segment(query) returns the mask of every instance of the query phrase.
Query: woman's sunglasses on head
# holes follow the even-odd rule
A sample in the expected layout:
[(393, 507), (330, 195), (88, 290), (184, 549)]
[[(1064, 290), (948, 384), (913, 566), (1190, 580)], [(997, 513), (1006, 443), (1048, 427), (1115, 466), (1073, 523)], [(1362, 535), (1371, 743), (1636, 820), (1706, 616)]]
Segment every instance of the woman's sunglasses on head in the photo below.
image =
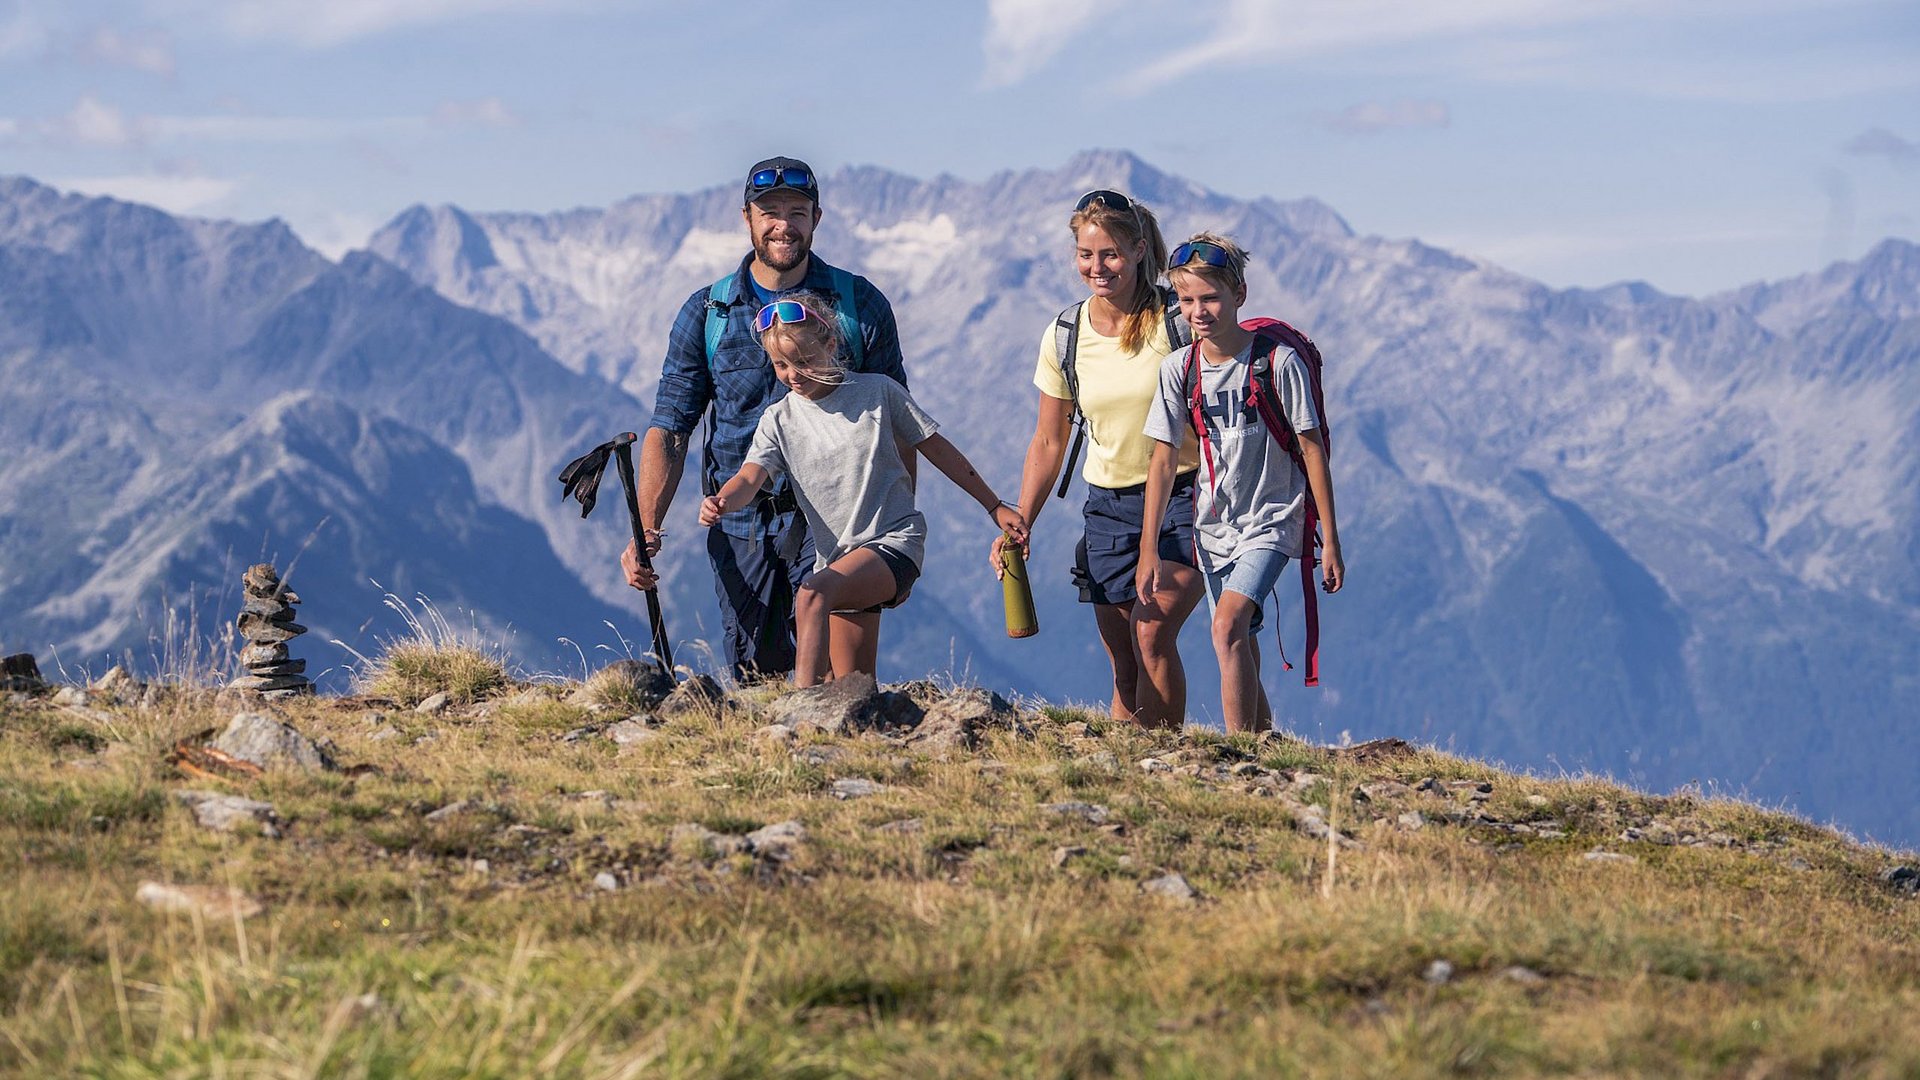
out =
[(1123, 212), (1131, 212), (1135, 209), (1132, 202), (1126, 195), (1107, 189), (1094, 189), (1081, 196), (1075, 205), (1074, 212), (1080, 213), (1096, 202), (1109, 208)]

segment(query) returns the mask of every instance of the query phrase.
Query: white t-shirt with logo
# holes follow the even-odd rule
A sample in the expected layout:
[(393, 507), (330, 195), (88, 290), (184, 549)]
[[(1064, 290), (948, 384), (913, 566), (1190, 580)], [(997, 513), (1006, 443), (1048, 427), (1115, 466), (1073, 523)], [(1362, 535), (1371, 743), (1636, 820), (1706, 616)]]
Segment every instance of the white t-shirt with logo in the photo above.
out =
[[(1248, 550), (1270, 549), (1299, 558), (1307, 492), (1306, 479), (1277, 436), (1268, 433), (1250, 396), (1252, 374), (1251, 343), (1227, 363), (1210, 363), (1199, 343), (1169, 355), (1161, 366), (1157, 401), (1146, 417), (1145, 436), (1178, 447), (1193, 437), (1190, 389), (1187, 373), (1190, 352), (1198, 351), (1195, 376), (1200, 380), (1202, 415), (1213, 460), (1210, 471), (1203, 454), (1196, 490), (1195, 526), (1205, 570), (1225, 568)], [(1320, 427), (1320, 420), (1313, 404), (1308, 373), (1295, 351), (1280, 346), (1271, 359), (1271, 380), (1276, 409), (1298, 432)]]

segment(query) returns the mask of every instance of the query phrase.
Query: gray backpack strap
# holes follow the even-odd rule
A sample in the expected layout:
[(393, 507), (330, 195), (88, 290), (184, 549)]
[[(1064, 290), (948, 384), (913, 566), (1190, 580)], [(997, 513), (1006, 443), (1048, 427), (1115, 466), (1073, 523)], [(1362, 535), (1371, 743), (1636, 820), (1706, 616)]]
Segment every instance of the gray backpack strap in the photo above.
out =
[(1192, 334), (1189, 324), (1180, 310), (1177, 293), (1173, 289), (1162, 287), (1161, 292), (1165, 316), (1167, 336), (1171, 352), (1176, 352), (1180, 349), (1192, 344)]
[(1062, 471), (1055, 497), (1064, 498), (1083, 448), (1086, 435), (1086, 419), (1080, 407), (1076, 360), (1079, 321), (1085, 301), (1081, 301), (1063, 310), (1056, 318), (1054, 333), (1056, 352), (1071, 401), (1070, 425), (1074, 428), (1074, 438)]

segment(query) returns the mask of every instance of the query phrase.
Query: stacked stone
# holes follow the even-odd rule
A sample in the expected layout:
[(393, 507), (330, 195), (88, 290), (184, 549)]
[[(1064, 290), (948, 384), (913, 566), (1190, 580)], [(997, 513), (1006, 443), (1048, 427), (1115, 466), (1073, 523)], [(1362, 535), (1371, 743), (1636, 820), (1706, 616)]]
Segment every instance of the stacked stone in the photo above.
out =
[(243, 578), (245, 602), (236, 627), (246, 644), (241, 653), (241, 663), (249, 673), (232, 680), (230, 687), (257, 691), (271, 700), (312, 692), (311, 682), (304, 676), (305, 660), (290, 659), (288, 643), (307, 629), (295, 621), (294, 607), (301, 599), (285, 587), (274, 567), (266, 563), (249, 567)]

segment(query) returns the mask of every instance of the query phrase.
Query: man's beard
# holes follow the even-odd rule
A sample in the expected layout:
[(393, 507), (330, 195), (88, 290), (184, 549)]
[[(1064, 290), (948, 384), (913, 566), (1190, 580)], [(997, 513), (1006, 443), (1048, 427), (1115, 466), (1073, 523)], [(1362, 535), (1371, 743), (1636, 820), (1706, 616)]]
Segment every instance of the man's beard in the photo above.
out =
[(797, 237), (794, 241), (794, 255), (784, 262), (777, 262), (772, 254), (770, 241), (764, 239), (755, 241), (753, 245), (757, 261), (777, 272), (782, 273), (792, 270), (803, 264), (810, 254), (810, 239)]

